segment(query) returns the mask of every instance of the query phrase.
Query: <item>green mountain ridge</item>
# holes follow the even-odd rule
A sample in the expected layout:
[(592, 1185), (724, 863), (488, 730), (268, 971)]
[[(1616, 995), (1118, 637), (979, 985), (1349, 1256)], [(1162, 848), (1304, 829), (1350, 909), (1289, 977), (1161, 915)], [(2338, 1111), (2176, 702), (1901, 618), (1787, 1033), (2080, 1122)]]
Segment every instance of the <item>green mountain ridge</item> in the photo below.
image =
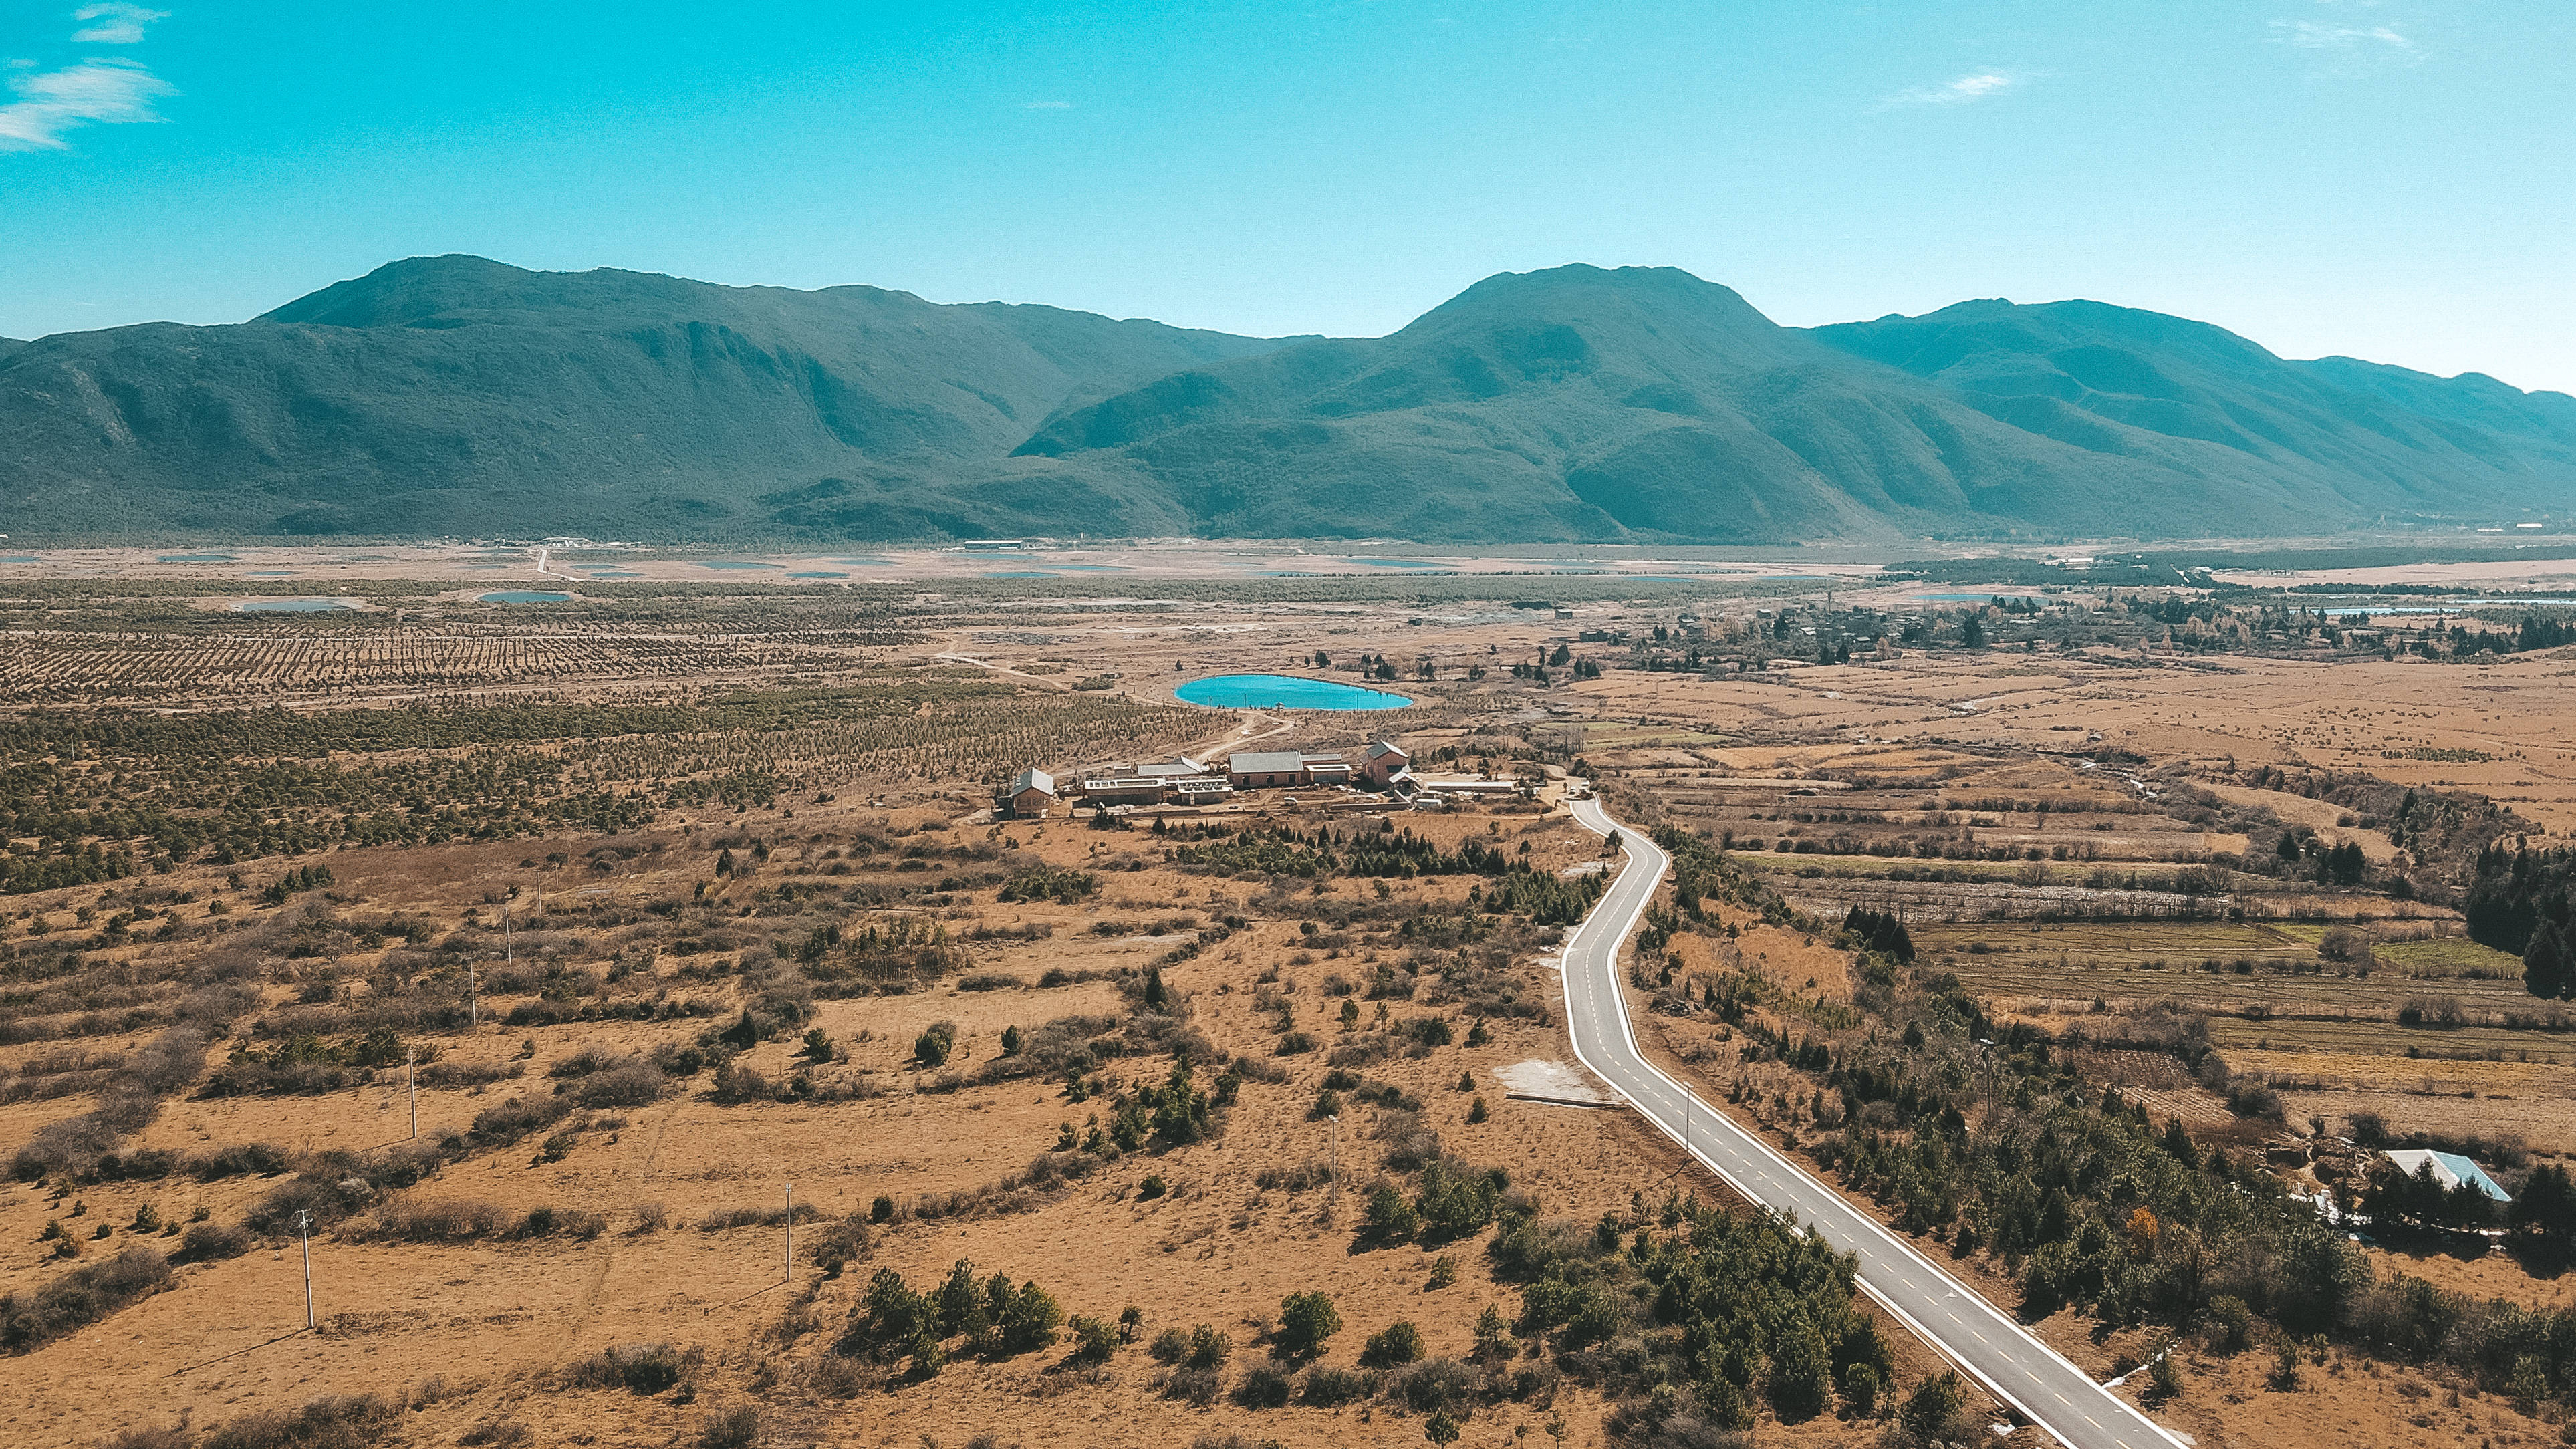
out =
[(877, 541), (998, 534), (1408, 537), (1430, 541), (1775, 541), (2012, 534), (2249, 536), (2560, 509), (2576, 496), (2576, 398), (2338, 358), (2293, 363), (2211, 325), (2094, 303), (1967, 302), (1930, 314), (1803, 330), (1775, 325), (1731, 290), (1675, 269), (1567, 267), (1487, 278), (1388, 337), (1255, 339), (1035, 306), (936, 303), (878, 288), (729, 287), (634, 272), (539, 273), (468, 256), (399, 261), (234, 326), (139, 326), (0, 344), (0, 486), (17, 538), (586, 535), (704, 543)]

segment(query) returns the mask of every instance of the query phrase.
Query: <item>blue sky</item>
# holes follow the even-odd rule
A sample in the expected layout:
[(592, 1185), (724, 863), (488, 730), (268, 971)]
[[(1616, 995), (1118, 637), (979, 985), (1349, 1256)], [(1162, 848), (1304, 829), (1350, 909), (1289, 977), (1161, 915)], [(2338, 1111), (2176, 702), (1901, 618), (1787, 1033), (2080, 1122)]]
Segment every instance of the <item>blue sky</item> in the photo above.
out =
[(2576, 8), (2558, 0), (2189, 0), (1877, 4), (1457, 3), (1453, 0), (1165, 5), (321, 5), (0, 3), (0, 336), (160, 320), (233, 322), (401, 255), (464, 251), (538, 268), (627, 267), (736, 283), (889, 285), (941, 301), (1034, 301), (1244, 332), (1383, 333), (1487, 274), (1574, 262), (1675, 264), (1735, 287), (1775, 319), (1799, 325), (1930, 309), (1969, 297), (2094, 298), (2217, 321), (2292, 357), (2337, 353), (2576, 391)]

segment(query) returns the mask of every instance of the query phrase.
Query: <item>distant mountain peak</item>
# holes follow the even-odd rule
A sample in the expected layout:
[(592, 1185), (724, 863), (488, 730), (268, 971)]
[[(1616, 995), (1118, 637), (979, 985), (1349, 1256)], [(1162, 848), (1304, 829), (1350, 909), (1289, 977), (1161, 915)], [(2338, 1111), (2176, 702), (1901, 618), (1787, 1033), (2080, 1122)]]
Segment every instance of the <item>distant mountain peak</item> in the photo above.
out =
[(1523, 273), (1499, 273), (1475, 283), (1418, 320), (1426, 321), (1449, 313), (1487, 309), (1500, 304), (1527, 306), (1615, 299), (1632, 302), (1678, 303), (1739, 312), (1741, 316), (1769, 328), (1777, 326), (1729, 287), (1705, 280), (1681, 268), (1662, 266), (1599, 267), (1581, 262)]
[(2576, 503), (2576, 399), (2338, 359), (2290, 363), (2219, 327), (2100, 302), (1977, 299), (1924, 315), (1814, 329), (1780, 328), (1731, 289), (1674, 267), (1568, 265), (1486, 277), (1384, 338), (1262, 340), (1034, 305), (940, 305), (879, 287), (736, 287), (623, 269), (539, 272), (473, 255), (406, 257), (229, 327), (147, 326), (0, 343), (0, 500), (28, 535), (579, 533), (656, 539), (845, 541), (1032, 533), (1745, 541), (1922, 534), (2250, 534), (2388, 517), (2453, 520)]

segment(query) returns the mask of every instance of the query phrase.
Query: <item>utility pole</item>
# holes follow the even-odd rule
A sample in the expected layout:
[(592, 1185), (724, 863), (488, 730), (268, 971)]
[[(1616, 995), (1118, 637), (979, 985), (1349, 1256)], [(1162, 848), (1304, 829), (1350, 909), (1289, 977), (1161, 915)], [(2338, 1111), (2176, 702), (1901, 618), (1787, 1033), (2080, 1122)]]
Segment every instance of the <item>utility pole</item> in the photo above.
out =
[(407, 1048), (406, 1059), (410, 1117), (410, 1137), (417, 1140), (418, 1134), (416, 1078), (417, 1046)]
[(307, 1312), (307, 1329), (312, 1331), (316, 1326), (312, 1278), (309, 1231), (311, 1218), (310, 1210), (297, 1210), (296, 1219), (302, 1244), (305, 1285), (305, 1304)]
[(786, 1282), (791, 1285), (793, 1280), (793, 1193), (792, 1182), (786, 1184), (785, 1195), (786, 1205), (785, 1228), (785, 1239), (786, 1245), (785, 1256)]
[(1339, 1118), (1337, 1114), (1328, 1118), (1331, 1128), (1330, 1164), (1331, 1196), (1338, 1198), (1338, 1128)]
[(470, 954), (467, 958), (467, 966), (469, 978), (469, 1008), (471, 1028), (479, 1030), (479, 988), (474, 956)]

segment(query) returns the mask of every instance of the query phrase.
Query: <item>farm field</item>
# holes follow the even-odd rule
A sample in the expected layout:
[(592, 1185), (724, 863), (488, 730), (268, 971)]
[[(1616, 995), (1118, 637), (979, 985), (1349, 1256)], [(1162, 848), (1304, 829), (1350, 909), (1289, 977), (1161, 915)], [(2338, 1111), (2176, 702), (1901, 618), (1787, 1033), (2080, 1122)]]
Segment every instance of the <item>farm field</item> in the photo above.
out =
[[(1739, 1206), (1623, 1114), (1514, 1100), (1500, 1070), (1567, 1060), (1548, 959), (1600, 849), (1553, 807), (1565, 779), (1586, 774), (1624, 818), (1717, 845), (1771, 914), (1735, 902), (1658, 944), (1687, 994), (1665, 993), (1640, 950), (1640, 994), (1709, 1085), (1771, 1084), (1729, 1110), (1810, 1144), (1851, 1128), (1756, 1028), (1874, 1051), (1954, 981), (1998, 1029), (2044, 1029), (2091, 1086), (2114, 1085), (2223, 1154), (2352, 1119), (2567, 1154), (2576, 1033), (2536, 1020), (2515, 959), (2464, 936), (2457, 873), (2479, 846), (2552, 817), (2430, 779), (2404, 818), (2303, 745), (2210, 752), (2167, 732), (2173, 680), (2227, 678), (2128, 653), (1903, 657), (1712, 679), (1624, 668), (1612, 641), (1698, 616), (1815, 607), (1812, 581), (1411, 578), (1246, 580), (1204, 560), (1146, 579), (998, 579), (990, 562), (787, 585), (692, 559), (634, 560), (554, 603), (482, 603), (519, 556), (460, 552), (355, 564), (310, 585), (359, 607), (311, 615), (236, 614), (242, 570), (124, 561), (77, 580), (0, 568), (0, 1161), (0, 1294), (15, 1294), (0, 1418), (31, 1442), (106, 1443), (124, 1432), (300, 1413), (321, 1395), (383, 1395), (383, 1442), (693, 1444), (726, 1413), (756, 1406), (764, 1442), (1107, 1444), (1414, 1444), (1447, 1412), (1470, 1442), (1631, 1442), (1643, 1387), (1615, 1354), (1521, 1322), (1532, 1286), (1494, 1213), (1459, 1234), (1374, 1235), (1377, 1188), (1428, 1203), (1434, 1163), (1504, 1174), (1550, 1243), (1589, 1244), (1605, 1214), (1629, 1237), (1567, 1272), (1616, 1274), (1638, 1228), (1676, 1232), (1663, 1192)], [(991, 791), (1010, 775), (1260, 748), (1350, 752), (1387, 734), (1428, 771), (1542, 780), (1532, 799), (1438, 812), (1322, 791), (1262, 792), (1166, 821), (994, 820)], [(881, 1269), (928, 1293), (962, 1260), (1043, 1290), (1064, 1317), (1141, 1320), (1093, 1358), (1058, 1323), (1043, 1350), (1006, 1348), (998, 1321), (945, 1336), (938, 1372), (861, 1334)], [(1416, 700), (1395, 716), (1199, 711), (1170, 692), (1200, 674), (1270, 671), (1370, 681)], [(29, 1306), (130, 1249), (176, 1258), (166, 1282), (63, 1332)], [(2180, 1424), (2245, 1443), (2277, 1405), (2225, 1397), (2237, 1364), (2197, 1339)], [(1878, 1443), (1888, 1421), (1845, 1400), (1794, 1418), (1752, 1393), (1755, 1443)], [(1917, 958), (1892, 997), (1835, 923), (1854, 907), (1903, 917)], [(1284, 1297), (1325, 1291), (1345, 1323), (1316, 1360), (1274, 1355)], [(2284, 1116), (2243, 1118), (2167, 1048), (2179, 1040), (2281, 1095)], [(2050, 1339), (2105, 1375), (2143, 1343), (2065, 1312)], [(1894, 1323), (1881, 1323), (1892, 1395), (1942, 1368)], [(1204, 1326), (1228, 1345), (1216, 1369), (1155, 1357), (1155, 1340)], [(2335, 666), (2473, 682), (2546, 662)], [(318, 1329), (304, 1333), (296, 1207), (313, 1212)], [(1361, 1353), (1396, 1321), (1415, 1324), (1426, 1369)], [(1364, 874), (1356, 853), (1401, 830), (1415, 866)], [(1961, 1270), (2010, 1293), (2002, 1261), (1967, 1248)], [(2236, 659), (2302, 687), (2304, 663)], [(2330, 878), (2348, 844), (2364, 878)]]

